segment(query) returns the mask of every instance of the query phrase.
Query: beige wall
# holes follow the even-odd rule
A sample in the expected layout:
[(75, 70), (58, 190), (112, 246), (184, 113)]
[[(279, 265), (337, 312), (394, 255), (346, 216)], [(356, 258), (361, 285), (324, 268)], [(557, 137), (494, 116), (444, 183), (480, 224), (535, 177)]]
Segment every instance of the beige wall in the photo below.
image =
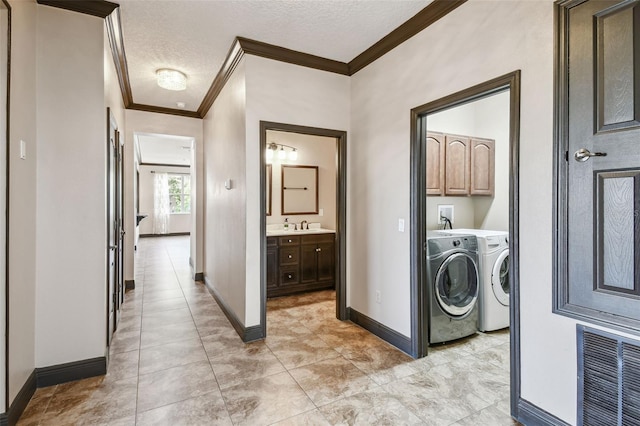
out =
[[(551, 313), (552, 294), (553, 102), (553, 1), (502, 2), (471, 0), (352, 77), (352, 162), (363, 166), (351, 168), (351, 194), (358, 197), (358, 202), (350, 203), (352, 217), (367, 217), (368, 227), (378, 230), (376, 238), (367, 238), (364, 225), (350, 224), (354, 230), (351, 241), (352, 261), (350, 266), (351, 306), (393, 329), (408, 336), (410, 323), (409, 312), (409, 233), (397, 233), (396, 217), (409, 217), (409, 170), (410, 132), (408, 116), (410, 109), (518, 69), (522, 70), (521, 104), (520, 201), (520, 252), (522, 397), (532, 403), (570, 423), (576, 422), (576, 362), (575, 321)], [(374, 290), (382, 290), (383, 302), (378, 310), (372, 302)], [(383, 180), (374, 174), (384, 166), (386, 172)]]
[[(154, 174), (151, 172), (158, 172), (190, 174), (190, 167), (175, 167), (145, 166), (139, 166), (140, 208), (139, 213), (149, 215), (139, 224), (139, 231), (140, 235), (153, 234), (154, 224)], [(191, 228), (191, 214), (184, 214), (171, 214), (169, 222), (169, 233), (181, 233), (190, 232)]]
[(350, 81), (349, 77), (302, 67), (255, 56), (246, 56), (246, 94), (247, 98), (246, 111), (246, 142), (247, 198), (246, 249), (247, 256), (246, 271), (247, 296), (246, 301), (247, 325), (257, 325), (260, 321), (260, 224), (263, 219), (260, 212), (260, 184), (259, 163), (264, 151), (260, 144), (260, 120), (347, 131), (347, 148), (350, 143), (349, 125), (350, 119), (349, 105), (350, 89)]
[[(205, 266), (204, 271), (206, 279), (233, 312), (241, 323), (247, 326), (245, 306), (246, 294), (245, 268), (248, 261), (246, 253), (246, 228), (247, 200), (245, 148), (246, 138), (245, 57), (240, 63), (211, 108), (204, 120), (204, 151), (206, 198), (205, 235)], [(232, 188), (228, 191), (224, 185), (225, 180), (232, 180)]]
[(36, 266), (36, 366), (41, 367), (105, 356), (106, 304), (105, 280), (106, 272), (106, 121), (104, 83), (104, 23), (102, 19), (51, 7), (38, 7), (36, 70), (37, 104), (37, 161)]
[(493, 139), (495, 140), (495, 195), (491, 197), (482, 196), (464, 197), (427, 196), (427, 229), (439, 229), (437, 205), (442, 204), (454, 205), (454, 228), (471, 228), (509, 231), (509, 91), (498, 94), (427, 116), (427, 125), (428, 131), (447, 133)]
[[(272, 215), (267, 217), (267, 224), (282, 224), (286, 216), (290, 223), (299, 223), (304, 220), (308, 222), (319, 222), (322, 228), (335, 230), (336, 220), (336, 139), (334, 138), (275, 131), (267, 131), (267, 141), (285, 144), (297, 148), (299, 158), (295, 161), (272, 159)], [(282, 164), (293, 165), (305, 165), (318, 166), (318, 208), (323, 210), (323, 215), (281, 215), (281, 169)]]
[[(35, 1), (9, 1), (12, 8), (12, 26), (10, 124), (10, 183), (9, 218), (10, 222), (9, 239), (9, 350), (9, 383), (8, 396), (11, 403), (35, 367), (35, 302), (36, 226), (36, 162), (37, 156), (36, 143), (37, 139), (36, 120), (36, 41), (37, 7)], [(27, 159), (22, 161), (19, 157), (19, 145), (21, 139), (27, 143)]]
[[(191, 170), (198, 180), (203, 179), (203, 160), (202, 156), (203, 144), (203, 123), (201, 119), (131, 110), (125, 110), (126, 123), (125, 154), (125, 225), (126, 237), (125, 246), (127, 247), (125, 263), (126, 280), (134, 279), (134, 255), (133, 248), (135, 244), (135, 185), (136, 161), (134, 149), (134, 135), (138, 133), (163, 134), (191, 137), (194, 139), (194, 149), (192, 153), (195, 157)], [(204, 267), (203, 258), (203, 218), (204, 214), (203, 205), (197, 203), (197, 199), (204, 199), (203, 188), (198, 187), (193, 190), (195, 195), (196, 205), (192, 204), (192, 212), (195, 216), (192, 224), (195, 228), (195, 232), (191, 232), (191, 258), (194, 263), (195, 272), (202, 272)]]

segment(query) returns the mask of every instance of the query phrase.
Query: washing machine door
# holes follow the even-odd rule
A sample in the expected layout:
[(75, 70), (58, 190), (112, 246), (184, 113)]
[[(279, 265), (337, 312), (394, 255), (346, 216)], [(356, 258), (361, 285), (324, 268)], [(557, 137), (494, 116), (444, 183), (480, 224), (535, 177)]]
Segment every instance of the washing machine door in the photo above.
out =
[(491, 280), (492, 288), (494, 294), (499, 303), (505, 306), (509, 306), (510, 281), (509, 278), (509, 250), (507, 249), (502, 251), (494, 263)]
[(435, 294), (439, 305), (444, 312), (450, 316), (460, 318), (469, 314), (475, 306), (479, 291), (477, 266), (473, 258), (464, 253), (456, 253), (447, 257), (439, 268), (435, 278)]

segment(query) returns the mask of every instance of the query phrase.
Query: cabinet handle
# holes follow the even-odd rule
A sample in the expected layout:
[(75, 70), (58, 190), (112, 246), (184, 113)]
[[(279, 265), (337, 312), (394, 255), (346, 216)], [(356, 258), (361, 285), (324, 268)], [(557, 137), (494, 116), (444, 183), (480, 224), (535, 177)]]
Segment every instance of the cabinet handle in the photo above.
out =
[(293, 241), (290, 239), (287, 241), (290, 243)]
[(291, 259), (292, 257), (292, 255), (288, 255), (288, 258)]
[(316, 250), (317, 252), (321, 252), (321, 248), (317, 248)]
[(292, 277), (291, 273), (290, 275), (289, 273), (288, 278), (291, 279)]

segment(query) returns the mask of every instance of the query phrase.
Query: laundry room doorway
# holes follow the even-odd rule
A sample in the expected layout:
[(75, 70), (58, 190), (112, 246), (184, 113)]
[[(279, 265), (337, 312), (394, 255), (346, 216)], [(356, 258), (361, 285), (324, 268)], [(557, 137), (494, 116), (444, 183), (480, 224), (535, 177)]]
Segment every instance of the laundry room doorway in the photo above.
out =
[(510, 396), (512, 416), (516, 413), (520, 393), (518, 239), (518, 198), (520, 71), (508, 74), (412, 109), (411, 116), (411, 339), (413, 356), (419, 357), (448, 348), (460, 348), (470, 353), (486, 351), (486, 357), (500, 358), (505, 392)]

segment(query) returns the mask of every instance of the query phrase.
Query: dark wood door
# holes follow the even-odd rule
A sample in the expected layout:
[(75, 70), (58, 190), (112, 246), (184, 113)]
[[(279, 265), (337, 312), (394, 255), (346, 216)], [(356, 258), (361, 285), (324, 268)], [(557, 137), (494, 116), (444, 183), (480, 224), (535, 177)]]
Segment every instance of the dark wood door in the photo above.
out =
[(118, 240), (117, 233), (119, 226), (117, 222), (116, 189), (117, 183), (116, 178), (118, 165), (118, 150), (116, 137), (117, 129), (117, 124), (109, 108), (107, 108), (107, 124), (108, 128), (107, 143), (108, 150), (107, 177), (107, 256), (107, 329), (107, 344), (109, 345), (114, 332), (117, 327), (118, 314), (117, 297), (118, 292), (117, 283), (118, 272), (117, 267), (118, 256), (117, 249)]
[(638, 2), (604, 1), (587, 1), (569, 9), (568, 17), (568, 120), (567, 184), (566, 191), (568, 242), (568, 302), (582, 309), (586, 308), (587, 315), (623, 318), (640, 321), (640, 6)]
[(313, 282), (317, 281), (317, 246), (314, 242), (314, 244), (302, 244), (300, 250), (300, 266), (301, 270), (300, 283), (306, 283)]
[(124, 301), (124, 236), (125, 234), (124, 227), (124, 149), (123, 142), (120, 137), (120, 132), (116, 131), (117, 160), (115, 182), (116, 182), (115, 191), (115, 212), (116, 216), (115, 221), (117, 227), (115, 231), (116, 243), (116, 294), (116, 329), (120, 307)]
[(333, 281), (335, 273), (335, 263), (334, 242), (329, 242), (327, 243), (318, 243), (317, 248), (317, 281)]

